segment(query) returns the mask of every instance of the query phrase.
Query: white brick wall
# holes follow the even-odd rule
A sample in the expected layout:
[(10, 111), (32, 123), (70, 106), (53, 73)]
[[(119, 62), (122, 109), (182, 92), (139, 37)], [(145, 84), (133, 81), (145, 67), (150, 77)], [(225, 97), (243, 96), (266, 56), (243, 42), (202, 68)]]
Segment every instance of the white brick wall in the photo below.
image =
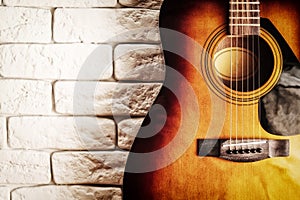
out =
[(126, 45), (118, 45), (115, 49), (114, 53), (115, 67), (115, 75), (116, 79), (121, 80), (133, 80), (154, 81), (164, 81), (164, 75), (163, 56), (159, 45), (144, 45), (128, 44)]
[[(104, 199), (121, 200), (121, 189), (117, 188), (108, 188), (110, 187), (105, 188), (86, 186), (58, 186), (50, 185), (48, 186), (30, 187), (26, 187), (14, 190), (12, 193), (12, 198), (16, 200), (39, 200), (43, 199), (48, 200), (75, 200), (82, 199), (87, 200), (100, 199)], [(5, 200), (7, 199), (2, 199)]]
[(4, 117), (0, 117), (0, 149), (2, 149), (6, 147), (7, 136), (6, 119)]
[(0, 113), (3, 114), (49, 114), (52, 109), (52, 104), (51, 89), (52, 91), (51, 83), (46, 81), (25, 80), (11, 79), (0, 79)]
[(130, 119), (122, 120), (122, 121), (118, 123), (118, 146), (123, 149), (130, 150), (131, 147), (134, 141), (134, 139), (138, 132), (139, 128), (140, 128), (143, 121), (143, 118), (135, 118), (137, 119), (132, 118), (134, 119)]
[(6, 187), (0, 187), (0, 199), (3, 200), (10, 200), (10, 189)]
[(54, 92), (56, 111), (63, 114), (88, 115), (98, 115), (102, 116), (109, 115), (124, 115), (128, 114), (135, 115), (145, 115), (152, 104), (161, 88), (161, 84), (153, 83), (121, 83), (95, 82), (71, 82), (65, 81), (63, 82), (57, 82), (54, 86)]
[(148, 8), (159, 9), (161, 5), (162, 1), (160, 0), (119, 0), (119, 3), (125, 6), (130, 7), (137, 7)]
[(109, 199), (118, 200), (123, 198), (121, 189), (124, 170), (128, 152), (145, 115), (159, 92), (164, 75), (163, 60), (159, 43), (158, 24), (159, 8), (162, 0), (31, 0), (1, 0), (0, 5), (0, 173), (0, 200), (7, 200), (63, 200), (68, 199), (81, 200)]
[(113, 7), (117, 5), (117, 0), (76, 0), (78, 1), (70, 0), (46, 0), (40, 1), (42, 0), (3, 0), (5, 5), (10, 6), (15, 6), (42, 7)]
[(18, 117), (9, 118), (8, 137), (8, 142), (10, 147), (15, 148), (42, 149), (67, 149), (65, 150), (76, 149), (107, 150), (114, 149), (116, 141), (115, 124), (113, 120), (101, 118), (89, 117)]
[[(74, 80), (78, 79), (93, 80), (106, 80), (111, 78), (113, 73), (112, 62), (112, 47), (109, 45), (76, 44), (50, 44), (46, 45), (36, 44), (11, 44), (0, 46), (0, 74), (5, 77), (14, 78), (43, 79), (50, 79), (54, 80), (63, 79), (69, 79)], [(88, 69), (85, 73), (78, 77), (81, 68), (88, 59), (93, 53), (93, 58), (88, 64)], [(102, 73), (97, 74), (93, 73), (100, 68)]]
[(54, 40), (57, 42), (95, 42), (93, 43), (108, 42), (157, 42), (159, 39), (158, 28), (158, 11), (142, 9), (84, 9), (80, 10), (76, 9), (57, 9), (54, 14), (55, 21), (54, 22)]
[(51, 179), (50, 166), (50, 154), (46, 152), (41, 151), (23, 150), (0, 150), (0, 156), (1, 160), (0, 165), (1, 172), (0, 181), (3, 184), (46, 184), (50, 183)]
[(52, 157), (53, 171), (54, 182), (58, 184), (105, 184), (120, 185), (122, 184), (123, 174), (125, 164), (127, 156), (127, 153), (123, 152), (94, 152), (62, 152), (54, 153)]
[(11, 7), (0, 7), (0, 43), (17, 42), (30, 42), (47, 43), (51, 41), (51, 14), (50, 10), (46, 9), (29, 8)]

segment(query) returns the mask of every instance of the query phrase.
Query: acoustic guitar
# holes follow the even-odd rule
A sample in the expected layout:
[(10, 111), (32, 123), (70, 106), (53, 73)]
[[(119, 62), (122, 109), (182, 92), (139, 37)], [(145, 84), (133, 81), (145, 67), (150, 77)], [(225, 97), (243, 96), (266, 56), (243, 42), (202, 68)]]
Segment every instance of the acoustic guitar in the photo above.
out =
[(270, 132), (262, 122), (262, 114), (261, 99), (275, 87), (283, 71), (291, 67), (289, 63), (299, 63), (300, 53), (300, 3), (292, 0), (220, 0), (164, 0), (160, 15), (160, 32), (166, 67), (166, 78), (161, 91), (145, 119), (129, 154), (124, 177), (123, 194), (124, 199), (162, 200), (167, 199), (217, 199), (260, 200), (264, 199), (293, 200), (300, 199), (300, 135), (285, 135)]

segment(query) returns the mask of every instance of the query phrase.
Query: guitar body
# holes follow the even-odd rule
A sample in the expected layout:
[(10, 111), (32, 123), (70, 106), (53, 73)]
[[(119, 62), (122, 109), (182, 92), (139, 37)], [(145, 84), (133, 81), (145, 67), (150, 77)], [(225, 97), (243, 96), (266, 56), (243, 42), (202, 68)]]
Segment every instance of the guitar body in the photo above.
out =
[[(269, 92), (277, 82), (281, 72), (286, 67), (284, 62), (297, 62), (300, 57), (300, 10), (299, 3), (291, 0), (279, 1), (261, 0), (260, 5), (261, 28), (264, 35), (260, 44), (265, 43), (266, 47), (261, 47), (261, 56), (266, 56), (264, 51), (269, 51), (266, 55), (272, 57), (273, 61), (263, 63), (259, 65), (269, 65), (270, 70), (260, 72), (269, 74), (264, 83), (254, 87), (253, 92), (246, 92), (247, 99), (239, 89), (229, 90), (224, 81), (224, 92), (220, 89), (218, 79), (215, 83), (206, 71), (210, 58), (216, 56), (209, 53), (217, 50), (220, 43), (216, 35), (226, 35), (226, 24), (228, 24), (228, 2), (223, 0), (165, 0), (162, 6), (160, 18), (161, 35), (166, 65), (166, 81), (152, 108), (143, 123), (143, 127), (139, 132), (130, 152), (127, 163), (123, 187), (123, 199), (151, 199), (155, 200), (172, 199), (240, 199), (246, 200), (269, 199), (300, 199), (300, 135), (282, 136), (269, 133), (261, 126), (259, 117), (260, 113), (259, 100)], [(252, 139), (264, 140), (289, 140), (289, 156), (276, 156), (265, 159), (253, 161), (223, 159), (217, 156), (198, 156), (202, 144), (197, 140), (208, 139), (221, 139), (233, 141), (240, 140), (247, 141)], [(253, 78), (249, 82), (255, 86)], [(251, 148), (259, 148), (254, 143)], [(252, 73), (246, 73), (247, 77)], [(216, 44), (214, 49), (214, 39)]]

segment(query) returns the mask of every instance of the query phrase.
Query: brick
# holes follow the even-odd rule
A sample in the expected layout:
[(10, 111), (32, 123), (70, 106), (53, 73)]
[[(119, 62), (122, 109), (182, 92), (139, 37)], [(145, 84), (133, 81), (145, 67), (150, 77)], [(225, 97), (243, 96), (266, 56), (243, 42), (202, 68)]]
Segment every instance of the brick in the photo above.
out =
[(56, 9), (54, 16), (54, 40), (57, 42), (113, 42), (111, 41), (120, 42), (141, 42), (152, 41), (159, 42), (158, 21), (159, 12), (154, 10), (138, 9)]
[(6, 187), (0, 187), (0, 199), (3, 200), (10, 200), (10, 189)]
[(65, 82), (58, 82), (54, 85), (55, 101), (55, 108), (58, 113), (67, 114), (76, 114), (101, 115), (99, 116), (108, 115), (129, 115), (142, 116), (146, 115), (161, 88), (161, 84), (157, 83), (126, 83), (98, 82), (76, 82), (69, 81)]
[(101, 199), (106, 200), (106, 199), (117, 200), (121, 200), (121, 188), (106, 187), (108, 188), (87, 186), (60, 186), (50, 185), (48, 186), (28, 187), (18, 188), (12, 192), (12, 199), (15, 200), (54, 200), (52, 199), (59, 200), (80, 200), (78, 199), (87, 200), (97, 200)]
[(98, 184), (121, 185), (122, 183), (124, 170), (127, 157), (127, 152), (94, 152), (62, 152), (54, 153), (52, 156), (53, 172), (53, 176), (55, 183), (60, 184)]
[(6, 147), (7, 139), (6, 123), (6, 119), (4, 117), (0, 117), (0, 149), (4, 148)]
[(112, 47), (108, 45), (70, 44), (52, 44), (46, 45), (34, 44), (30, 45), (22, 44), (17, 44), (13, 45), (4, 45), (0, 46), (0, 74), (5, 77), (40, 79), (66, 79), (99, 80), (103, 80), (111, 78), (113, 69), (112, 68)]
[(0, 26), (0, 43), (15, 42), (37, 42), (46, 43), (51, 42), (52, 31), (51, 30), (51, 20), (52, 18), (50, 10), (42, 9), (31, 8), (9, 7), (0, 7), (0, 19), (1, 17)]
[(128, 45), (120, 45), (116, 47), (115, 52), (114, 58), (115, 62), (115, 77), (119, 80), (156, 81), (164, 81), (164, 63), (162, 51), (158, 45)]
[(127, 119), (122, 121), (118, 123), (118, 146), (122, 149), (126, 150), (130, 150), (130, 149), (139, 130), (144, 119), (145, 118), (139, 118), (135, 119)]
[(106, 150), (115, 148), (115, 124), (113, 120), (93, 117), (14, 117), (9, 119), (9, 135), (8, 135), (10, 147), (15, 148), (44, 149), (89, 149)]
[(46, 114), (51, 112), (52, 108), (52, 90), (51, 83), (44, 81), (20, 80), (0, 80), (0, 113), (3, 114)]
[(160, 8), (162, 4), (163, 0), (119, 0), (119, 3), (122, 5), (130, 7), (140, 7), (145, 8), (160, 9)]
[(26, 150), (0, 150), (0, 157), (1, 158), (0, 165), (0, 183), (7, 184), (46, 184), (51, 181), (50, 166), (50, 157), (49, 153), (37, 151)]
[(78, 1), (70, 0), (42, 0), (44, 1), (38, 0), (4, 0), (4, 4), (10, 6), (25, 6), (44, 7), (113, 7), (117, 5), (117, 0), (82, 0)]

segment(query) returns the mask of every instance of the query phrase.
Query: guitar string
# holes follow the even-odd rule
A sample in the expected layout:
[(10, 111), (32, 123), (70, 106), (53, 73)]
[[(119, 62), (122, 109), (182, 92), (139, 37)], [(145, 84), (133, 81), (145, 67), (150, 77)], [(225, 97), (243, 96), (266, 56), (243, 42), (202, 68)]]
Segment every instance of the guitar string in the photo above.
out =
[[(254, 48), (255, 44), (254, 45), (255, 37), (255, 32), (254, 29), (251, 37), (252, 39), (252, 54), (253, 52), (251, 71), (252, 69), (252, 86), (251, 91), (254, 91), (255, 89), (255, 46)], [(252, 141), (254, 141), (255, 137), (255, 125), (254, 121), (255, 117), (254, 119), (255, 112), (253, 108), (252, 110), (251, 120), (252, 122)], [(249, 8), (252, 10), (253, 8), (254, 7)], [(253, 146), (252, 147), (253, 149)]]
[[(252, 122), (253, 126), (252, 130), (253, 134), (253, 140), (255, 140), (256, 131), (255, 124), (255, 111), (253, 108), (252, 113)], [(256, 38), (254, 34), (253, 34), (252, 49), (253, 47), (254, 55), (255, 55), (256, 48), (255, 45), (255, 40), (257, 37)], [(256, 66), (259, 62), (258, 59), (256, 64), (255, 59), (255, 57), (253, 57), (253, 61), (252, 68), (253, 72), (255, 72), (255, 64)], [(252, 84), (253, 90), (255, 89), (255, 85), (256, 81), (255, 74), (253, 74), (253, 82)], [(254, 146), (253, 147), (254, 149)]]
[[(246, 37), (247, 51), (246, 70), (247, 70), (246, 76), (247, 74), (246, 87), (246, 91), (248, 92), (251, 90), (249, 84), (250, 78), (252, 74), (252, 71), (249, 70), (249, 65), (251, 64), (250, 60), (251, 58), (251, 54), (249, 53), (253, 50), (250, 48), (249, 41), (250, 38), (252, 34), (253, 36), (253, 26), (247, 26), (247, 33)], [(252, 25), (251, 17), (250, 12), (252, 11), (251, 8), (251, 3), (248, 2), (246, 8), (247, 12), (246, 13), (246, 23), (250, 25)], [(251, 143), (249, 133), (248, 131), (247, 133), (247, 143)], [(246, 111), (246, 115), (248, 118), (249, 114), (249, 110), (247, 107)], [(249, 127), (251, 130), (251, 125), (249, 126), (248, 122), (247, 124), (247, 129), (249, 132)], [(247, 146), (248, 150), (250, 148), (248, 144)], [(250, 125), (251, 123), (251, 118), (250, 120)]]
[[(235, 90), (238, 91), (238, 75), (239, 71), (238, 66), (239, 57), (238, 50), (239, 42), (240, 26), (238, 26), (239, 22), (239, 18), (238, 20), (237, 18), (235, 26), (236, 30), (235, 37), (235, 73)], [(236, 147), (235, 145), (235, 150), (237, 150), (238, 142), (238, 106), (238, 99), (239, 98), (235, 97), (235, 133), (235, 141)], [(236, 11), (238, 12), (234, 13), (239, 17), (240, 11), (238, 1), (239, 3), (239, 0), (235, 1), (237, 2), (235, 6), (236, 6)]]
[[(236, 37), (236, 45), (235, 49), (236, 54), (235, 69), (235, 90), (238, 91), (238, 83), (239, 65), (238, 67), (239, 59), (239, 55), (237, 46), (238, 48), (239, 46), (239, 41), (240, 31), (240, 27), (237, 22), (236, 26), (237, 30), (237, 33), (235, 37)], [(235, 100), (235, 116), (236, 120), (235, 129), (235, 136), (236, 142), (235, 150), (237, 150), (238, 142), (238, 123), (239, 118), (238, 115), (238, 99), (236, 95)], [(237, 16), (239, 16), (241, 11), (238, 4), (239, 0), (237, 0), (237, 5), (236, 3), (237, 11)], [(239, 20), (240, 19), (236, 20), (239, 21)]]
[[(232, 150), (232, 141), (233, 123), (233, 105), (232, 107), (233, 102), (232, 100), (233, 94), (232, 87), (233, 87), (232, 83), (233, 67), (233, 57), (232, 53), (233, 41), (233, 29), (234, 31), (233, 24), (234, 20), (233, 15), (234, 17), (233, 11), (231, 11), (230, 14), (233, 17), (230, 20), (231, 25), (230, 26), (230, 45), (230, 96), (231, 94), (230, 99), (230, 145), (229, 149)], [(231, 10), (233, 9), (233, 4), (230, 4)]]
[[(256, 58), (252, 55), (255, 55), (253, 51), (254, 51), (255, 28), (256, 27), (250, 26), (252, 27), (248, 27), (247, 44), (247, 50), (252, 53), (247, 59), (247, 72), (248, 70), (247, 77), (247, 92), (254, 91), (255, 87), (252, 85), (252, 88), (250, 86), (249, 82), (251, 78), (249, 77), (252, 76), (253, 82), (252, 84), (253, 84), (255, 83), (255, 73), (254, 69), (255, 65), (254, 59)], [(250, 131), (248, 134), (248, 141), (247, 139), (249, 145), (247, 145), (247, 149), (255, 148), (254, 147), (254, 141), (255, 136), (253, 135), (253, 138), (251, 142), (251, 130), (253, 134), (254, 133), (254, 125), (255, 127), (254, 120), (254, 109), (252, 109), (252, 131), (251, 128), (251, 120), (249, 124)], [(247, 24), (252, 24), (254, 20), (252, 22), (251, 17), (252, 17), (251, 12), (253, 8), (252, 4), (249, 3), (247, 7)], [(249, 68), (249, 61), (251, 65), (251, 63), (250, 59), (252, 59), (252, 70), (251, 72)], [(249, 38), (252, 39), (252, 46), (250, 49)], [(254, 176), (253, 175), (253, 170), (251, 170), (250, 175)], [(247, 109), (247, 117), (249, 114), (249, 109)], [(251, 35), (251, 36), (248, 35), (252, 34)], [(252, 146), (251, 144), (252, 142)]]
[[(259, 95), (260, 97), (260, 65), (259, 48), (260, 48), (259, 41), (259, 30), (255, 30), (256, 32), (256, 36), (252, 36), (254, 37), (253, 42), (253, 47), (254, 51), (256, 51), (257, 56), (257, 60), (254, 60), (253, 63), (253, 70), (258, 70), (257, 73), (257, 81), (256, 78), (254, 75), (253, 86), (254, 90), (256, 87), (256, 81), (258, 85), (258, 89)], [(257, 116), (255, 114), (255, 110), (253, 110), (253, 140), (255, 139), (256, 133), (260, 130), (257, 130), (257, 126), (255, 126), (255, 121)], [(257, 16), (257, 12), (254, 12), (254, 15)], [(256, 57), (252, 58), (255, 59), (255, 58)], [(261, 137), (257, 138), (260, 139), (260, 138)], [(257, 5), (259, 6), (258, 3)]]
[[(238, 105), (238, 98), (236, 98), (237, 101), (236, 106), (237, 114), (236, 119), (237, 117), (237, 122), (236, 129), (237, 127), (237, 132), (240, 131), (241, 133), (241, 139), (243, 144), (244, 142), (244, 113), (243, 111), (244, 107), (243, 103), (244, 93), (244, 54), (244, 36), (245, 32), (244, 19), (239, 19), (237, 24), (241, 24), (238, 29), (238, 42), (237, 47), (238, 47), (238, 51), (241, 51), (241, 55), (238, 53), (237, 58), (239, 55), (242, 57), (238, 59), (237, 65), (236, 82), (237, 86), (236, 89), (238, 92), (241, 88), (241, 109)], [(240, 14), (243, 18), (245, 15), (244, 10), (246, 10), (245, 7), (244, 0), (242, 0), (242, 4), (237, 4), (237, 10), (242, 12), (238, 12), (238, 18)], [(237, 115), (241, 114), (241, 122), (239, 122), (240, 117)], [(240, 128), (243, 130), (239, 130), (239, 125), (240, 123), (241, 123), (241, 124)]]
[[(235, 125), (234, 129), (235, 127), (235, 142), (236, 146), (234, 148), (236, 151), (237, 145), (237, 113), (236, 104), (237, 102), (235, 98)], [(236, 19), (234, 26), (235, 30), (234, 31), (235, 47), (236, 47), (238, 43), (237, 36), (239, 31), (238, 26), (235, 25), (237, 24), (236, 21), (237, 21)], [(236, 80), (237, 72), (237, 53), (235, 53), (235, 61), (234, 65), (235, 64), (234, 68), (236, 69), (234, 69), (235, 75), (235, 89), (236, 91), (237, 84)], [(237, 8), (236, 7), (236, 12), (233, 14), (236, 14), (238, 17), (238, 12), (239, 12), (237, 4), (238, 2), (238, 0), (237, 0), (235, 5)], [(236, 51), (237, 50), (233, 51), (236, 52)]]
[[(232, 36), (234, 39), (234, 46), (236, 46), (236, 36), (237, 28), (235, 24), (236, 24), (236, 21), (234, 21), (233, 27), (233, 31)], [(235, 74), (236, 72), (236, 54), (232, 55), (234, 56), (233, 59), (234, 59), (233, 64), (235, 66), (232, 66), (233, 69), (232, 70)], [(235, 137), (236, 137), (236, 122), (235, 124), (233, 119), (232, 126), (233, 124), (233, 129)], [(236, 113), (235, 111), (232, 115), (233, 115), (232, 118), (236, 120), (236, 116), (233, 116), (237, 114)], [(231, 13), (235, 16), (237, 12), (238, 11), (234, 11)], [(234, 74), (232, 74), (232, 86), (233, 84), (233, 78)], [(235, 101), (234, 97), (232, 95), (232, 101)], [(234, 144), (236, 144), (236, 140), (235, 138)], [(236, 87), (236, 83), (235, 85), (232, 87)], [(233, 102), (234, 105), (237, 102)], [(234, 150), (236, 147), (237, 146), (234, 146)], [(238, 0), (234, 1), (237, 2), (237, 1)], [(233, 93), (233, 88), (232, 91)], [(235, 3), (234, 5), (236, 5)], [(231, 106), (233, 107), (233, 105)], [(233, 109), (235, 108), (231, 108)], [(234, 9), (234, 6), (233, 7)], [(234, 51), (233, 52), (234, 54)]]
[[(249, 50), (251, 53), (249, 56), (247, 68), (249, 77), (247, 80), (247, 91), (250, 93), (254, 91), (254, 87), (253, 85), (255, 77), (255, 73), (254, 68), (255, 64), (254, 59), (255, 61), (254, 50), (254, 44), (253, 42), (255, 38), (255, 27), (253, 26), (252, 25), (250, 33), (248, 36), (247, 42)], [(254, 109), (247, 109), (247, 117), (251, 118), (250, 119), (249, 128), (250, 129), (248, 135), (248, 142), (250, 145), (246, 148), (251, 149), (251, 143), (255, 142), (254, 141), (254, 137), (253, 132), (254, 128), (253, 117)], [(254, 4), (249, 4), (248, 7), (248, 11), (247, 15), (249, 23), (253, 23), (253, 11), (252, 13), (253, 8), (252, 5)], [(252, 101), (250, 100), (249, 100), (250, 102)]]
[[(248, 92), (250, 91), (249, 86), (249, 80), (251, 73), (249, 70), (249, 58), (250, 60), (249, 56), (247, 56), (246, 65), (246, 71), (247, 69), (246, 74), (247, 74), (246, 91)], [(248, 3), (246, 7), (247, 7), (246, 20), (247, 24), (250, 24), (251, 22), (250, 15), (249, 17), (250, 13), (250, 9), (251, 7), (249, 3)], [(249, 42), (249, 35), (252, 34), (252, 26), (251, 28), (250, 33), (248, 33), (246, 37), (247, 39), (247, 50), (249, 51), (252, 50), (248, 47), (250, 47)], [(246, 112), (246, 116), (249, 116), (249, 111), (247, 108)], [(250, 143), (249, 139), (249, 135), (247, 135), (247, 143)], [(247, 144), (246, 148), (249, 149), (249, 147)], [(249, 31), (249, 28), (248, 29)]]
[[(260, 59), (261, 59), (260, 55), (261, 57), (260, 52), (261, 54), (260, 49), (260, 39), (258, 36), (258, 48), (257, 46), (258, 50), (258, 73), (259, 71), (258, 77), (259, 81), (258, 79), (259, 86), (258, 84), (259, 92), (259, 98), (261, 95), (261, 89), (260, 91), (261, 83), (261, 66)], [(261, 116), (261, 108), (258, 104), (259, 110), (258, 109), (259, 116), (258, 116), (260, 120)], [(260, 128), (258, 128), (259, 130), (259, 139), (263, 138), (262, 137), (262, 133)], [(260, 26), (257, 28), (259, 29), (258, 33), (260, 34)], [(259, 25), (260, 23), (260, 18), (259, 20)], [(260, 10), (260, 5), (258, 5), (259, 7)]]
[[(241, 118), (242, 130), (241, 129), (242, 135), (242, 143), (244, 143), (244, 52), (243, 54), (244, 48), (244, 40), (245, 28), (247, 31), (247, 27), (244, 26), (244, 19), (241, 19), (242, 23), (241, 44), (242, 42), (242, 64), (241, 68), (242, 72), (241, 79), (241, 85), (242, 93), (241, 91), (242, 96), (241, 100), (242, 100)], [(244, 0), (242, 0), (243, 4), (242, 5), (242, 10), (247, 10), (247, 5), (248, 4), (244, 4)], [(242, 17), (244, 17), (244, 12), (242, 12)], [(244, 8), (245, 6), (246, 8)]]
[[(250, 90), (249, 85), (249, 81), (250, 77), (252, 74), (250, 70), (249, 69), (249, 63), (250, 59), (248, 55), (247, 53), (247, 62), (246, 66), (247, 72), (247, 85), (246, 89), (248, 93)], [(251, 49), (249, 43), (249, 41), (250, 33), (252, 36), (253, 32), (252, 34), (253, 29), (252, 27), (248, 27), (248, 32), (246, 38), (247, 36), (247, 50), (250, 51)], [(250, 13), (250, 11), (251, 7), (249, 3), (248, 2), (247, 7), (246, 18), (247, 24), (251, 24)], [(249, 137), (249, 133), (247, 136), (248, 136), (247, 139), (247, 143), (250, 143)], [(247, 108), (247, 112), (246, 115), (249, 116), (249, 111)], [(248, 150), (250, 148), (248, 144), (247, 147)], [(251, 129), (251, 126), (250, 127)]]
[[(252, 27), (248, 27), (247, 25), (246, 29), (247, 33), (246, 34), (246, 53), (247, 51), (246, 58), (246, 92), (250, 91), (249, 90), (248, 88), (249, 76), (249, 69), (248, 71), (249, 59), (248, 52), (250, 51), (249, 46), (249, 34), (251, 34)], [(250, 5), (248, 0), (246, 0), (246, 20), (246, 24), (251, 24), (249, 18), (249, 11)], [(249, 141), (248, 140), (248, 139), (246, 141), (246, 149), (250, 148), (248, 146)], [(247, 176), (246, 171), (247, 170), (244, 170), (244, 177)], [(246, 116), (248, 116), (248, 109), (246, 109)], [(244, 123), (243, 128), (244, 129), (245, 129), (245, 124), (249, 125), (247, 124), (249, 123)], [(247, 139), (248, 137), (248, 133), (247, 131), (246, 137)], [(242, 97), (243, 101), (244, 101), (244, 94), (243, 95)], [(247, 126), (246, 130), (248, 131), (249, 128)], [(244, 119), (244, 113), (243, 115), (243, 121)], [(244, 85), (243, 88), (242, 86), (243, 90), (244, 90)], [(244, 102), (241, 103), (244, 105)], [(244, 42), (244, 37), (243, 40)], [(243, 82), (244, 84), (244, 79)], [(247, 106), (246, 104), (245, 106)], [(243, 131), (244, 134), (244, 130)], [(244, 168), (245, 169), (245, 165)], [(244, 75), (243, 76), (244, 78)]]

